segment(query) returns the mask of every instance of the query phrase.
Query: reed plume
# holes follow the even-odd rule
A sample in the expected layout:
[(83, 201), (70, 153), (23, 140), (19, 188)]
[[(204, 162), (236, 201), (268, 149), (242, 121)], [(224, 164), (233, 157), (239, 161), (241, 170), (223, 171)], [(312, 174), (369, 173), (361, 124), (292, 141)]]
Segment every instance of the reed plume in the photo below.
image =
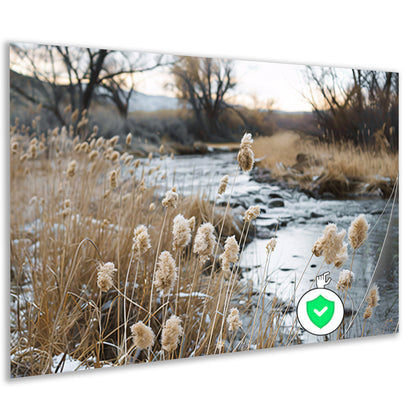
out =
[(155, 274), (154, 284), (157, 289), (163, 292), (162, 294), (166, 296), (173, 287), (175, 282), (177, 278), (177, 272), (174, 258), (172, 256), (168, 251), (163, 251), (159, 257)]
[(266, 246), (266, 250), (268, 254), (269, 254), (274, 251), (277, 243), (277, 239), (276, 238), (272, 238), (267, 244)]
[(196, 221), (195, 216), (193, 216), (189, 219), (188, 220), (189, 226), (191, 230), (191, 232), (193, 232), (195, 228), (195, 223)]
[(239, 312), (236, 308), (232, 308), (227, 318), (228, 328), (230, 332), (235, 332), (238, 328), (242, 326), (242, 322), (240, 319)]
[(378, 305), (379, 299), (379, 291), (377, 285), (374, 284), (371, 288), (369, 294), (366, 299), (368, 301), (368, 305), (372, 308), (374, 308)]
[(363, 316), (364, 320), (366, 320), (370, 318), (371, 318), (371, 317), (373, 313), (373, 309), (369, 304), (366, 308)]
[(119, 136), (117, 135), (115, 136), (113, 136), (108, 142), (108, 146), (113, 147), (115, 147), (119, 139)]
[(348, 239), (351, 246), (355, 251), (358, 248), (364, 243), (367, 238), (367, 233), (369, 226), (363, 214), (360, 214), (351, 224), (348, 231)]
[(193, 249), (194, 253), (199, 255), (199, 259), (201, 263), (205, 263), (212, 254), (216, 243), (216, 240), (214, 234), (215, 229), (211, 223), (203, 223), (198, 229), (195, 237)]
[(244, 215), (244, 221), (249, 222), (257, 218), (260, 214), (260, 209), (259, 205), (255, 205), (257, 206), (250, 206), (246, 211)]
[(228, 183), (229, 179), (228, 175), (224, 175), (220, 182), (220, 184), (217, 193), (220, 195), (224, 194), (226, 190)]
[(113, 162), (117, 162), (119, 159), (120, 155), (118, 151), (113, 151), (111, 155), (110, 160)]
[(252, 144), (253, 142), (251, 133), (245, 133), (242, 139), (239, 152), (237, 158), (239, 165), (244, 172), (248, 172), (252, 170), (254, 162), (254, 154), (252, 148)]
[(179, 343), (179, 338), (183, 333), (183, 329), (181, 323), (182, 323), (180, 318), (174, 315), (173, 314), (166, 322), (162, 330), (162, 335), (161, 339), (162, 343), (162, 349), (168, 352), (170, 352), (176, 349)]
[(153, 346), (155, 337), (153, 330), (148, 326), (146, 326), (141, 320), (135, 324), (131, 326), (131, 330), (133, 338), (133, 343), (137, 348), (141, 349), (145, 349)]
[(66, 175), (68, 178), (72, 178), (75, 174), (76, 172), (77, 164), (75, 160), (72, 160), (69, 164), (66, 171)]
[(150, 239), (147, 228), (143, 225), (139, 225), (139, 226), (135, 228), (134, 233), (133, 240), (133, 244), (132, 248), (134, 253), (136, 254), (138, 258), (145, 254), (151, 247)]
[(108, 263), (100, 263), (97, 267), (97, 284), (100, 289), (105, 292), (109, 290), (112, 287), (113, 283), (113, 279), (114, 275), (117, 270), (115, 267), (114, 263), (110, 262), (106, 262)]
[(343, 243), (342, 247), (338, 253), (336, 254), (334, 262), (334, 266), (339, 269), (340, 268), (343, 266), (348, 258), (348, 253), (347, 244)]
[(114, 189), (117, 187), (117, 171), (113, 170), (114, 171), (111, 171), (109, 175), (110, 185), (111, 188)]
[(342, 230), (339, 232), (337, 232), (337, 226), (331, 223), (326, 226), (324, 230), (323, 236), (318, 239), (314, 244), (312, 250), (313, 254), (319, 257), (322, 255), (324, 256), (324, 261), (328, 264), (337, 262), (338, 266), (341, 267), (343, 263), (342, 262), (346, 254), (345, 250), (345, 246), (343, 241), (346, 234), (346, 230)]
[(354, 276), (353, 272), (352, 272), (348, 270), (342, 270), (340, 274), (338, 282), (336, 286), (338, 290), (346, 291), (351, 288)]
[(88, 157), (90, 161), (92, 161), (96, 160), (99, 155), (98, 151), (97, 150), (93, 150), (93, 152), (92, 150)]
[[(377, 285), (374, 284), (371, 288), (368, 295), (366, 299), (368, 303), (368, 304), (365, 310), (363, 317), (365, 321), (364, 322), (372, 316), (374, 308), (378, 305), (379, 299), (379, 293)], [(363, 327), (363, 334), (364, 332), (364, 325)]]
[(222, 270), (227, 271), (229, 270), (230, 264), (231, 263), (235, 264), (238, 260), (239, 250), (239, 246), (234, 235), (226, 239), (224, 252), (220, 257)]
[(178, 195), (176, 192), (176, 188), (174, 187), (173, 186), (172, 190), (167, 191), (165, 195), (165, 197), (162, 201), (162, 205), (165, 207), (169, 208), (176, 208), (178, 201)]
[(173, 231), (172, 229), (173, 237), (173, 251), (179, 251), (188, 245), (191, 239), (191, 229), (189, 220), (185, 219), (185, 218), (182, 214), (178, 214), (173, 221)]
[(132, 133), (129, 133), (126, 138), (126, 143), (127, 145), (131, 145), (132, 137)]

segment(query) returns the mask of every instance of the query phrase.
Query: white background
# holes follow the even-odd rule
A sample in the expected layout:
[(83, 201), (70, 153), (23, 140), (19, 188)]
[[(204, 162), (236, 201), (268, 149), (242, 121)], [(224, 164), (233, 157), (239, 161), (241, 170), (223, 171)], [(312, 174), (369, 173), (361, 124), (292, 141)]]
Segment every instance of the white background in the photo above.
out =
[[(145, 1), (71, 1), (5, 1), (1, 11), (1, 93), (2, 139), (1, 224), (3, 239), (0, 262), (2, 266), (1, 345), (1, 409), (9, 414), (41, 415), (102, 413), (107, 415), (124, 414), (236, 415), (257, 414), (349, 414), (411, 414), (415, 407), (415, 312), (414, 231), (414, 173), (416, 108), (415, 103), (415, 26), (412, 2), (406, 1), (286, 1), (283, 5), (270, 1)], [(161, 52), (242, 58), (290, 63), (321, 64), (393, 70), (400, 72), (401, 89), (400, 94), (400, 185), (400, 335), (368, 339), (238, 354), (216, 358), (205, 358), (98, 371), (9, 381), (8, 376), (8, 280), (9, 276), (8, 203), (9, 184), (8, 139), (8, 41), (27, 41), (121, 48)]]

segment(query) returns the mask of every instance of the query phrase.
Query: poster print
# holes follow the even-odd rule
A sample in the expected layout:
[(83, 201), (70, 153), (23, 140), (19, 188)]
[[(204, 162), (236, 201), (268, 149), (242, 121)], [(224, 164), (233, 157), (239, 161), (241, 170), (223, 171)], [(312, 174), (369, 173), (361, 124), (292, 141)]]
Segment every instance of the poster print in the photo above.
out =
[(15, 43), (10, 45), (10, 365), (12, 378), (65, 372), (330, 341), (398, 332), (398, 74), (391, 72), (145, 53), (72, 46)]

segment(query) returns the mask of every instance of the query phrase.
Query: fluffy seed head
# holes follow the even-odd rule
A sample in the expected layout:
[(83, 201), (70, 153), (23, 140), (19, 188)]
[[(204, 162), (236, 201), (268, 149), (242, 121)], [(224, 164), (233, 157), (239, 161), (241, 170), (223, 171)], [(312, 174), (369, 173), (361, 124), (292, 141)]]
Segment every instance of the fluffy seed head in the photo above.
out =
[(172, 351), (176, 349), (179, 343), (179, 338), (183, 333), (183, 329), (181, 323), (181, 319), (174, 315), (167, 320), (162, 330), (162, 339), (161, 337), (162, 345), (162, 349), (168, 352)]
[(228, 237), (226, 240), (224, 253), (220, 256), (221, 260), (222, 269), (225, 271), (228, 271), (230, 266), (230, 262), (235, 264), (238, 260), (239, 251), (239, 247), (234, 235), (233, 237)]
[(365, 310), (363, 318), (366, 320), (370, 318), (371, 318), (371, 317), (373, 313), (373, 308), (369, 305), (368, 305)]
[(127, 167), (128, 166), (130, 165), (134, 157), (132, 156), (134, 155), (129, 155), (125, 158), (124, 163)]
[(241, 140), (240, 148), (247, 147), (251, 147), (253, 142), (252, 135), (249, 133), (245, 133), (242, 139)]
[(115, 136), (114, 136), (109, 140), (108, 144), (110, 147), (114, 147), (117, 143), (119, 139), (119, 136), (117, 135)]
[(232, 308), (227, 318), (228, 328), (230, 332), (232, 332), (236, 330), (240, 327), (242, 326), (242, 322), (240, 319), (239, 312), (236, 308)]
[(68, 178), (72, 178), (75, 174), (77, 166), (77, 164), (75, 160), (72, 160), (69, 164), (67, 168), (66, 175)]
[(228, 175), (226, 175), (221, 179), (220, 184), (218, 190), (218, 194), (221, 195), (225, 193), (228, 183), (229, 179)]
[(72, 113), (71, 118), (72, 123), (75, 123), (78, 117), (79, 113), (78, 109), (74, 109), (76, 110)]
[(113, 279), (114, 275), (117, 270), (112, 262), (108, 262), (106, 263), (102, 263), (98, 265), (97, 270), (97, 284), (100, 289), (105, 292), (109, 290), (112, 287), (113, 283)]
[(340, 268), (342, 267), (348, 258), (348, 253), (347, 244), (344, 243), (342, 247), (335, 257), (334, 263), (335, 267), (339, 269)]
[[(29, 151), (31, 158), (33, 159), (37, 158), (37, 142), (36, 142), (30, 144)], [(37, 140), (38, 139), (34, 139), (31, 141), (33, 142), (33, 140)]]
[(103, 146), (104, 142), (104, 138), (103, 137), (99, 137), (101, 138), (98, 138), (95, 144), (96, 148), (99, 148)]
[(132, 133), (129, 133), (126, 138), (126, 144), (129, 145), (131, 144), (132, 138)]
[(167, 251), (164, 251), (160, 254), (155, 274), (155, 278), (154, 282), (156, 289), (162, 291), (164, 295), (168, 294), (172, 288), (177, 278), (177, 273), (176, 268), (175, 261), (171, 254)]
[(273, 238), (267, 243), (266, 248), (268, 254), (274, 251), (275, 248), (277, 243), (277, 239), (275, 238)]
[(251, 148), (245, 147), (247, 148), (242, 148), (239, 152), (237, 156), (237, 158), (239, 165), (244, 172), (249, 172), (252, 170), (254, 163), (254, 154)]
[(117, 171), (113, 170), (114, 171), (111, 171), (109, 175), (110, 185), (111, 188), (114, 189), (117, 187)]
[(96, 160), (99, 155), (98, 151), (97, 150), (93, 150), (89, 155), (88, 157), (90, 161), (92, 161)]
[(165, 197), (162, 201), (162, 205), (165, 207), (170, 208), (168, 207), (175, 208), (176, 208), (178, 201), (178, 195), (176, 192), (176, 188), (172, 188), (172, 190), (166, 192)]
[(143, 225), (139, 225), (139, 226), (135, 228), (134, 232), (133, 241), (133, 248), (132, 246), (133, 252), (137, 254), (137, 258), (145, 254), (151, 247), (150, 239), (147, 228)]
[(86, 153), (87, 151), (88, 153), (89, 148), (89, 144), (87, 142), (83, 142), (80, 147), (80, 150)]
[(140, 349), (144, 349), (154, 346), (154, 341), (155, 335), (150, 327), (145, 325), (141, 320), (135, 324), (131, 326), (131, 329), (133, 337), (133, 342), (136, 347)]
[(117, 162), (119, 159), (120, 155), (118, 151), (113, 151), (111, 155), (110, 160), (113, 162)]
[(189, 222), (189, 226), (192, 232), (194, 231), (195, 227), (195, 221), (196, 221), (194, 216), (193, 216), (187, 221)]
[(342, 261), (346, 254), (345, 251), (344, 242), (343, 242), (346, 232), (345, 230), (341, 230), (341, 231), (337, 233), (337, 226), (334, 224), (328, 224), (324, 230), (323, 236), (318, 239), (315, 243), (312, 249), (313, 254), (317, 256), (324, 255), (324, 259), (327, 264), (335, 263), (336, 261), (340, 268), (343, 264)]
[(205, 263), (212, 254), (215, 246), (216, 241), (214, 234), (215, 229), (211, 223), (203, 223), (198, 229), (195, 237), (193, 249), (194, 253), (198, 254), (201, 263)]
[(360, 247), (364, 243), (367, 238), (367, 232), (369, 227), (367, 222), (363, 214), (361, 214), (356, 218), (355, 218), (350, 227), (348, 231), (348, 236), (349, 242), (351, 246), (354, 250)]
[(339, 277), (339, 280), (336, 286), (337, 289), (340, 290), (346, 291), (351, 288), (354, 276), (353, 272), (351, 272), (348, 270), (342, 270)]
[(243, 171), (248, 172), (253, 168), (254, 160), (254, 154), (252, 149), (252, 145), (253, 141), (250, 133), (246, 133), (243, 137), (241, 141), (240, 150), (237, 156), (237, 158), (239, 165)]
[(257, 218), (260, 214), (260, 209), (259, 205), (255, 205), (257, 206), (250, 206), (247, 210), (244, 215), (244, 221), (249, 222)]
[(173, 250), (181, 250), (188, 245), (191, 239), (191, 230), (189, 220), (185, 219), (183, 215), (179, 214), (173, 219)]
[(368, 305), (372, 308), (376, 307), (378, 305), (379, 299), (379, 293), (377, 285), (373, 285), (370, 290), (369, 294), (366, 299), (368, 301)]
[(324, 246), (324, 241), (323, 237), (320, 237), (314, 244), (312, 248), (312, 252), (315, 256), (319, 257), (322, 255)]

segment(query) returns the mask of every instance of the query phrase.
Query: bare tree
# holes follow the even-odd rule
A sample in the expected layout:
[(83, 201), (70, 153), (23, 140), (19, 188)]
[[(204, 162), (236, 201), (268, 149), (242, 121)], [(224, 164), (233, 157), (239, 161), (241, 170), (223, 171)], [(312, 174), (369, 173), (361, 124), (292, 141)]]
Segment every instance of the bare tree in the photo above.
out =
[(163, 64), (161, 56), (155, 56), (149, 59), (149, 55), (132, 52), (120, 52), (104, 49), (99, 49), (59, 46), (15, 44), (11, 46), (11, 66), (14, 70), (30, 77), (33, 82), (29, 85), (11, 81), (11, 90), (26, 100), (34, 104), (41, 104), (44, 109), (51, 111), (61, 124), (68, 124), (63, 110), (70, 104), (72, 111), (77, 110), (81, 114), (83, 110), (88, 110), (94, 97), (105, 97), (115, 104), (119, 112), (123, 117), (127, 117), (129, 102), (135, 87), (135, 79), (134, 74), (151, 70)]
[(317, 120), (324, 134), (335, 139), (345, 139), (360, 143), (371, 144), (380, 131), (387, 140), (390, 147), (396, 151), (398, 145), (398, 74), (390, 72), (353, 69), (349, 71), (345, 70), (341, 71), (334, 68), (317, 68), (307, 67), (306, 71), (310, 89), (307, 98), (313, 109)]
[(172, 67), (171, 71), (173, 75), (178, 97), (182, 99), (191, 106), (197, 122), (200, 127), (202, 135), (215, 140), (225, 134), (225, 126), (220, 122), (220, 117), (226, 109), (232, 107), (226, 101), (226, 94), (236, 86), (232, 73), (233, 66), (232, 61), (221, 59), (190, 57), (181, 57)]

